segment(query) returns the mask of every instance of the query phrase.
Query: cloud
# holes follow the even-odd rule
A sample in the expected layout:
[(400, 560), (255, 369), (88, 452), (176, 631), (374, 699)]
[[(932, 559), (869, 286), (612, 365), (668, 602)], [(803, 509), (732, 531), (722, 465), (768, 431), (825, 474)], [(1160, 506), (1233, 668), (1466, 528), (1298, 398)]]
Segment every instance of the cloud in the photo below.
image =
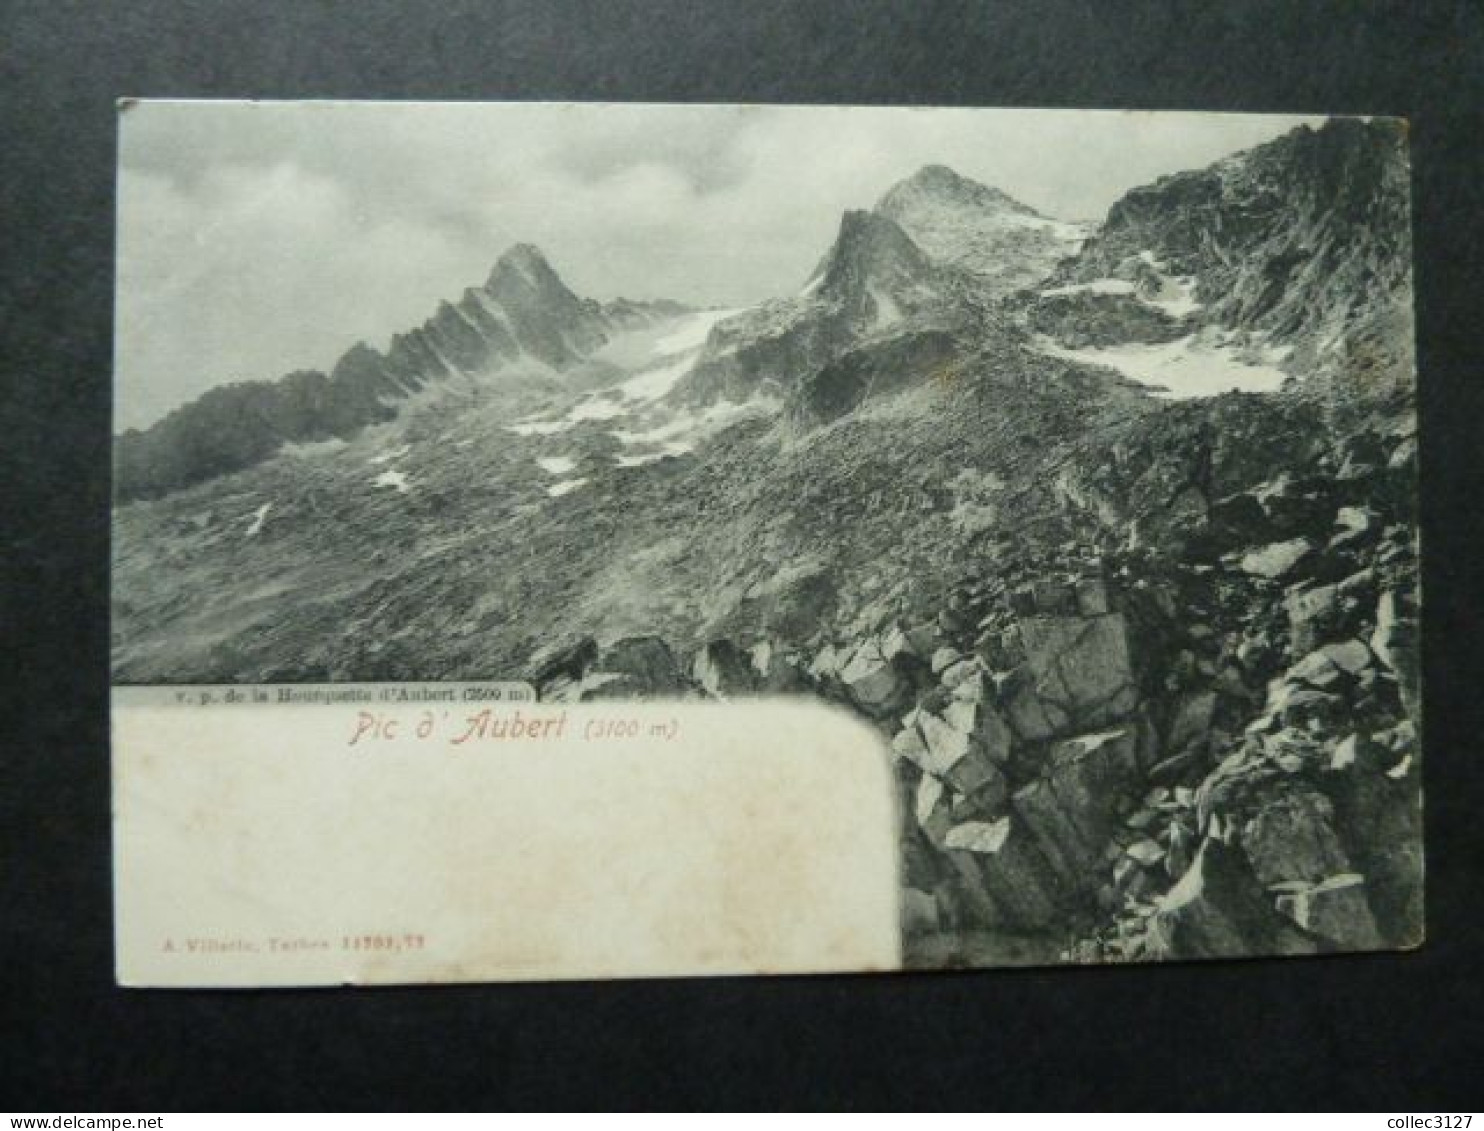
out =
[(483, 280), (497, 254), (514, 241), (536, 242), (575, 291), (595, 297), (670, 297), (711, 305), (741, 305), (795, 289), (824, 252), (846, 207), (869, 207), (889, 185), (927, 163), (944, 163), (1059, 217), (1095, 219), (1126, 189), (1179, 169), (1196, 167), (1290, 129), (1299, 119), (1229, 115), (633, 105), (145, 102), (122, 117), (116, 408), (120, 427), (143, 425), (221, 381), (275, 377), (294, 368), (326, 368), (357, 339), (383, 346), (392, 333), (422, 321), (439, 301)]

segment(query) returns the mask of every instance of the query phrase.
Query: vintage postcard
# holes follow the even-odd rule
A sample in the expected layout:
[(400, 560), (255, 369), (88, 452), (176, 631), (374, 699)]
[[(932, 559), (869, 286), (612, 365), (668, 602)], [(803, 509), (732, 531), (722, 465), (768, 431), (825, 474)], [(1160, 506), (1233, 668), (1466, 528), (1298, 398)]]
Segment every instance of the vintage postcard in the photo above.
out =
[(1423, 937), (1415, 374), (1407, 126), (1393, 118), (831, 107), (127, 101), (120, 106), (112, 659), (117, 975), (128, 986), (228, 986), (622, 977), (1109, 963), (1414, 948)]

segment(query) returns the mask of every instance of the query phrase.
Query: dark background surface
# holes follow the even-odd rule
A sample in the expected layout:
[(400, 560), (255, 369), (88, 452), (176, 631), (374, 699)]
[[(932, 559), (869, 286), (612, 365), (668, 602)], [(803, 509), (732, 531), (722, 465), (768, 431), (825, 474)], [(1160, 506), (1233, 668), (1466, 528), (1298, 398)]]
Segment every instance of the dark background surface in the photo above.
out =
[[(423, 2), (288, 0), (107, 3), (0, 1), (0, 567), (0, 1109), (50, 1111), (432, 1106), (1211, 1107), (1424, 1111), (1479, 1106), (1484, 1055), (1484, 942), (1480, 932), (1484, 695), (1480, 691), (1479, 448), (1484, 411), (1478, 350), (1484, 96), (1484, 7), (1478, 3), (1244, 2), (841, 3)], [(354, 991), (198, 993), (119, 991), (112, 982), (107, 731), (107, 523), (115, 98), (122, 95), (911, 103), (1388, 113), (1412, 119), (1423, 437), (1429, 940), (1419, 953), (1151, 968)]]

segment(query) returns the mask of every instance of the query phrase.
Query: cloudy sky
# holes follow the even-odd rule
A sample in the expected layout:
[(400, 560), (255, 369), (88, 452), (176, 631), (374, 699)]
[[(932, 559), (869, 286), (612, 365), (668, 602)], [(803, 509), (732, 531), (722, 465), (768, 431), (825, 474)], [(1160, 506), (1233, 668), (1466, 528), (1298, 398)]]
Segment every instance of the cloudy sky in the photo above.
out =
[(116, 406), (118, 427), (143, 426), (216, 384), (329, 366), (358, 339), (384, 348), (392, 333), (422, 322), (438, 302), (483, 281), (497, 255), (514, 241), (538, 244), (571, 288), (588, 297), (670, 297), (701, 305), (740, 305), (798, 289), (831, 240), (843, 209), (871, 206), (887, 187), (927, 163), (944, 163), (1059, 219), (1098, 220), (1123, 191), (1166, 173), (1200, 166), (1284, 132), (1305, 119), (1269, 116), (856, 108), (155, 102), (134, 105), (121, 118)]

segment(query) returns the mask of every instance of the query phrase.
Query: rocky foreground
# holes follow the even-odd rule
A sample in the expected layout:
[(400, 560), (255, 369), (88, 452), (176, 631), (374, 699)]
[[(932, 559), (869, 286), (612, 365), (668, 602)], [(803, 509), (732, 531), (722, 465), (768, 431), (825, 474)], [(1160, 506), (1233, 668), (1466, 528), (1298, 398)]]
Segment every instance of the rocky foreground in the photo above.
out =
[[(902, 797), (902, 916), (910, 963), (927, 966), (1040, 961), (1115, 962), (1415, 946), (1422, 934), (1416, 563), (1411, 509), (1416, 443), (1404, 414), (1338, 440), (1312, 442), (1306, 460), (1277, 472), (1252, 446), (1213, 443), (1209, 424), (1151, 429), (1146, 449), (1133, 437), (1107, 462), (1088, 449), (1063, 469), (1059, 501), (1076, 535), (1055, 549), (1004, 540), (935, 607), (923, 607), (900, 585), (861, 610), (859, 634), (798, 647), (770, 638), (714, 639), (683, 655), (656, 636), (630, 636), (601, 649), (590, 637), (549, 646), (532, 657), (527, 673), (547, 699), (572, 700), (680, 695), (725, 698), (777, 694), (813, 695), (868, 718), (889, 742)], [(1198, 413), (1234, 430), (1258, 398), (1233, 396)]]

